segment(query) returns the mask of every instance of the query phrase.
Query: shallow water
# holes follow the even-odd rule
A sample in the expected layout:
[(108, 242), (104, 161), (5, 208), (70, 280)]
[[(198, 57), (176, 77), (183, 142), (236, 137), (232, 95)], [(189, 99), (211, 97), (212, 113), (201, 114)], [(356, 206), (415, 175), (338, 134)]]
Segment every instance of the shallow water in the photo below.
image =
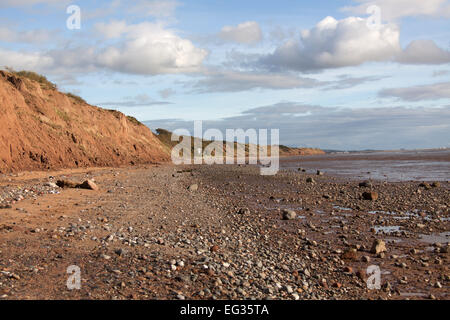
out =
[(327, 174), (346, 177), (360, 180), (367, 179), (384, 180), (393, 182), (406, 181), (450, 181), (450, 149), (443, 150), (406, 151), (384, 152), (365, 152), (345, 154), (341, 153), (337, 154), (330, 154), (319, 156), (293, 157), (282, 158), (280, 161), (281, 168), (297, 170), (299, 167), (306, 169), (308, 173), (315, 173), (317, 169), (323, 171)]
[(425, 234), (420, 235), (420, 239), (419, 240), (426, 243), (439, 243), (443, 244), (448, 243), (450, 242), (450, 232), (446, 231), (448, 232), (445, 232), (437, 234), (433, 234), (429, 235)]

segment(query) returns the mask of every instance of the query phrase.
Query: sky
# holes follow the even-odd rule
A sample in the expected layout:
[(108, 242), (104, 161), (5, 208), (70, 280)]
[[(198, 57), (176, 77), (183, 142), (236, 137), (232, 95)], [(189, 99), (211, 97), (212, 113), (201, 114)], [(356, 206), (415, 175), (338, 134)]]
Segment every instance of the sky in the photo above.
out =
[(115, 109), (137, 118), (152, 129), (161, 128), (172, 130), (184, 128), (192, 130), (194, 120), (203, 120), (204, 128), (233, 129), (280, 129), (280, 144), (292, 146), (345, 150), (382, 149), (412, 149), (450, 147), (450, 0), (341, 0), (327, 1), (279, 0), (275, 1), (195, 0), (88, 0), (0, 0), (0, 67), (8, 66), (16, 70), (30, 70), (44, 74), (63, 91), (80, 95), (91, 104), (110, 109)]

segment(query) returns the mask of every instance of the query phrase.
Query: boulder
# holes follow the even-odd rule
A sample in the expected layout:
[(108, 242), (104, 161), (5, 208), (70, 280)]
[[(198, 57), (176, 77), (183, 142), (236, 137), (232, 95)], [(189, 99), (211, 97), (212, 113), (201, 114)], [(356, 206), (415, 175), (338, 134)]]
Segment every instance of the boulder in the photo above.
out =
[(297, 214), (296, 213), (295, 211), (287, 209), (285, 209), (284, 211), (283, 209), (282, 216), (283, 220), (292, 220), (296, 219)]
[(372, 192), (374, 191), (370, 192), (364, 192), (362, 196), (364, 200), (367, 200), (374, 201), (378, 200), (379, 196), (380, 195), (376, 192)]
[(198, 184), (193, 184), (189, 186), (188, 189), (190, 191), (197, 191), (199, 187)]
[(75, 188), (77, 187), (77, 183), (67, 180), (58, 180), (56, 184), (58, 187), (63, 188)]
[(92, 180), (87, 180), (80, 184), (75, 187), (82, 189), (92, 190), (96, 191), (100, 189), (99, 188)]
[(377, 240), (374, 240), (373, 245), (372, 243), (371, 253), (375, 254), (379, 254), (383, 252), (386, 252), (387, 250), (385, 242), (379, 239), (375, 239)]

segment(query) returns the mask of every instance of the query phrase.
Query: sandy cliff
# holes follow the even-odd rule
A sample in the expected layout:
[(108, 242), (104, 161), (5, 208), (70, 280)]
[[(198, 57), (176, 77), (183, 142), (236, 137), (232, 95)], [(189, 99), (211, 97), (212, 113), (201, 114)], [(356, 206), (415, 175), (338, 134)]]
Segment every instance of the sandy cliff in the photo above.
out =
[(150, 129), (134, 119), (116, 111), (111, 111), (92, 106), (75, 96), (67, 95), (58, 91), (47, 83), (42, 83), (10, 72), (0, 71), (0, 172), (10, 172), (24, 170), (33, 170), (82, 167), (89, 166), (113, 166), (146, 163), (152, 163), (170, 160), (167, 150), (153, 134)]

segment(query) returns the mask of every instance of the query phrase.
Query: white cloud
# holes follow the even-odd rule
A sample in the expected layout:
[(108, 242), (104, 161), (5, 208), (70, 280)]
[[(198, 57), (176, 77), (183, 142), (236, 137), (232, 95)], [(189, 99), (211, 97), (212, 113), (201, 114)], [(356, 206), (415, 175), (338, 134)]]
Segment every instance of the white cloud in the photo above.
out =
[(237, 25), (237, 26), (224, 26), (219, 34), (220, 38), (225, 41), (234, 42), (242, 44), (255, 44), (261, 41), (263, 37), (262, 31), (258, 23), (253, 21), (249, 21)]
[(52, 33), (46, 30), (38, 30), (18, 31), (12, 30), (8, 28), (4, 27), (0, 27), (0, 41), (19, 43), (40, 43), (47, 42), (54, 39)]
[(2, 64), (0, 67), (11, 67), (17, 70), (37, 70), (35, 71), (44, 70), (54, 65), (54, 61), (51, 57), (43, 55), (40, 53), (25, 53), (8, 50), (0, 48), (0, 60)]
[(385, 89), (380, 92), (378, 96), (385, 97), (395, 97), (407, 101), (420, 101), (429, 100), (450, 99), (450, 82), (445, 82), (441, 83), (437, 83), (429, 85), (413, 86), (414, 87), (397, 88)]
[(52, 74), (71, 72), (86, 72), (102, 70), (111, 70), (124, 73), (148, 75), (197, 72), (201, 67), (203, 61), (207, 55), (207, 51), (195, 47), (191, 41), (179, 37), (174, 31), (166, 29), (162, 24), (145, 22), (140, 24), (131, 25), (118, 21), (108, 24), (100, 24), (95, 27), (100, 32), (108, 39), (115, 39), (114, 43), (99, 40), (95, 47), (82, 46), (51, 50), (44, 52), (24, 52), (8, 50), (0, 51), (2, 63), (17, 69), (27, 69)]
[(129, 6), (128, 13), (141, 15), (150, 16), (161, 18), (161, 17), (165, 18), (173, 16), (177, 8), (181, 4), (177, 1), (171, 0), (155, 0), (151, 1), (147, 0), (140, 0), (136, 4)]
[(97, 103), (97, 105), (109, 107), (146, 107), (156, 105), (167, 105), (171, 103), (169, 102), (163, 101), (159, 101), (155, 100), (148, 95), (146, 94), (137, 94), (139, 95), (125, 97), (120, 101), (113, 101), (103, 102)]
[(221, 92), (237, 92), (255, 89), (282, 89), (305, 88), (311, 88), (320, 84), (318, 81), (314, 79), (295, 76), (296, 75), (282, 74), (273, 74), (249, 72), (229, 71), (210, 71), (205, 72), (206, 78), (203, 79), (196, 82), (193, 86), (196, 93)]
[(450, 52), (442, 49), (437, 46), (434, 41), (430, 40), (416, 40), (411, 42), (399, 56), (398, 55), (397, 61), (402, 63), (409, 64), (439, 64), (450, 63)]
[(292, 40), (277, 48), (274, 53), (263, 58), (262, 62), (271, 68), (291, 69), (302, 71), (312, 71), (320, 69), (354, 66), (370, 61), (383, 61), (390, 60), (401, 52), (399, 41), (399, 30), (397, 26), (392, 24), (383, 24), (377, 29), (368, 27), (366, 19), (351, 17), (341, 20), (337, 20), (332, 17), (327, 17), (321, 21), (313, 28), (302, 32), (301, 41)]
[(68, 4), (72, 1), (70, 0), (4, 0), (0, 1), (0, 7), (27, 7), (39, 4), (57, 5), (61, 5), (63, 6)]
[(351, 12), (355, 14), (366, 14), (366, 11), (369, 6), (374, 5), (380, 7), (382, 20), (386, 21), (390, 21), (409, 16), (421, 16), (450, 17), (450, 0), (355, 0), (360, 5), (347, 7), (343, 8), (344, 11)]
[(117, 71), (126, 73), (139, 74), (152, 74), (175, 73), (194, 72), (198, 70), (207, 55), (207, 51), (202, 49), (196, 48), (191, 41), (184, 39), (176, 35), (174, 31), (165, 29), (161, 24), (146, 22), (134, 25), (128, 25), (118, 22), (114, 22), (111, 26), (105, 25), (101, 25), (97, 28), (104, 31), (107, 36), (111, 38), (118, 37), (124, 34), (125, 40), (118, 46), (111, 46), (104, 49), (97, 57), (97, 64), (103, 67)]
[(107, 39), (118, 38), (124, 33), (127, 31), (128, 26), (126, 22), (127, 21), (122, 20), (118, 21), (119, 20), (114, 20), (108, 23), (98, 23), (94, 25), (94, 29), (101, 35)]

